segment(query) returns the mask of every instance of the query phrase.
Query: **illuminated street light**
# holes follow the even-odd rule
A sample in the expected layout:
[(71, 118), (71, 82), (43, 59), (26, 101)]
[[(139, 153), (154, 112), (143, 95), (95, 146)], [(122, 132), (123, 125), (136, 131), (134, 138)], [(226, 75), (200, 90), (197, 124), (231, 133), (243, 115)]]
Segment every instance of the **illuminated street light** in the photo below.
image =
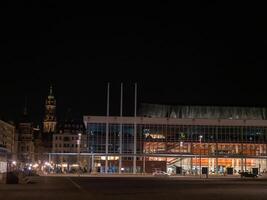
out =
[(183, 147), (183, 143), (184, 142), (180, 141), (180, 147)]
[(202, 174), (201, 165), (201, 141), (203, 137), (202, 135), (199, 136), (200, 148), (200, 156), (198, 157), (200, 157), (199, 161), (200, 173), (200, 179), (201, 177), (201, 172)]
[(38, 163), (36, 163), (31, 167), (36, 168), (39, 166)]

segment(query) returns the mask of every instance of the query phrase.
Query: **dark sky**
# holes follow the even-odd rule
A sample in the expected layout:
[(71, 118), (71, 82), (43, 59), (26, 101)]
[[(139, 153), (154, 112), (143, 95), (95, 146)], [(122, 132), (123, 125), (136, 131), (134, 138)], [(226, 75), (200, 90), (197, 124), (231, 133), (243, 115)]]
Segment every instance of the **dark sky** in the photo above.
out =
[(20, 11), (14, 11), (12, 5), (7, 5), (10, 10), (1, 21), (1, 46), (4, 51), (1, 55), (0, 100), (0, 114), (10, 119), (16, 119), (22, 111), (25, 94), (28, 98), (29, 111), (34, 120), (39, 120), (42, 114), (44, 101), (51, 81), (54, 85), (58, 108), (58, 113), (61, 117), (69, 106), (78, 117), (84, 114), (101, 115), (105, 114), (106, 82), (111, 81), (111, 114), (117, 115), (119, 107), (119, 85), (122, 80), (125, 84), (125, 110), (131, 115), (133, 108), (133, 85), (136, 80), (139, 87), (138, 102), (176, 104), (213, 105), (261, 106), (267, 106), (266, 74), (264, 70), (266, 59), (267, 30), (266, 25), (266, 12), (248, 12), (240, 8), (236, 9), (215, 1), (203, 1), (194, 5), (172, 5), (163, 1), (154, 1), (150, 10), (141, 15), (121, 15), (115, 11), (111, 14), (100, 15), (91, 15), (91, 12), (82, 11), (77, 13), (70, 11), (63, 13), (59, 11), (60, 4), (47, 3), (41, 6), (47, 9), (36, 9), (41, 5), (37, 3), (19, 5)]

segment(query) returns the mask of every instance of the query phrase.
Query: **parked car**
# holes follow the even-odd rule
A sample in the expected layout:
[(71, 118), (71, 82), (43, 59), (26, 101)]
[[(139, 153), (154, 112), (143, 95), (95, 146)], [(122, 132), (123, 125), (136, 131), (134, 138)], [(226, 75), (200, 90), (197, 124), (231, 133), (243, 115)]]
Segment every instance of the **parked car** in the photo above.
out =
[(154, 176), (167, 177), (170, 175), (166, 172), (162, 171), (155, 171), (155, 173), (154, 171), (152, 175)]
[(241, 177), (250, 177), (254, 178), (258, 177), (258, 175), (253, 173), (247, 172), (242, 172), (240, 173)]

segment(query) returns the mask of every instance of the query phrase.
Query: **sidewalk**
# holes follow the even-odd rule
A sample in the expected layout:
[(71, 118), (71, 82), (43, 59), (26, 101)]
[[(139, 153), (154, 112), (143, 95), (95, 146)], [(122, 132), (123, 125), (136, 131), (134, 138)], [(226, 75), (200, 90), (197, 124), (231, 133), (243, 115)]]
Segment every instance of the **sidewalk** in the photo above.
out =
[[(139, 177), (157, 177), (150, 174), (112, 174), (108, 174), (101, 173), (97, 174), (58, 174), (44, 174), (39, 176), (64, 177)], [(171, 175), (167, 177), (169, 178), (173, 178), (190, 179), (198, 179), (203, 178), (201, 179), (206, 179), (206, 177), (207, 176), (203, 175), (201, 177), (198, 175)], [(220, 175), (210, 175), (209, 174), (208, 179), (235, 179), (240, 178), (240, 175), (230, 175), (226, 176)]]
[(101, 173), (97, 174), (42, 174), (39, 176), (48, 176), (61, 177), (59, 176), (68, 177), (153, 177), (153, 175), (151, 174), (122, 174), (108, 174)]

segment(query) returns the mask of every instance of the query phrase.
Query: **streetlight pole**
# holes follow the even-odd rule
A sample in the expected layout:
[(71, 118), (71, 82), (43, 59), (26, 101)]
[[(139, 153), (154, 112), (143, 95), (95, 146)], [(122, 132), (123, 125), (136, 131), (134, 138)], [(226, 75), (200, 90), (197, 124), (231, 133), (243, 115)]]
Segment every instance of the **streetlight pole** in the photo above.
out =
[(200, 174), (200, 179), (201, 177), (202, 172), (201, 167), (201, 141), (203, 136), (201, 134), (199, 137), (200, 147), (200, 151), (199, 160)]
[(81, 133), (79, 133), (78, 136), (77, 144), (78, 152), (78, 159), (77, 160), (79, 169), (78, 167), (78, 173), (80, 176), (80, 152), (81, 138)]
[[(180, 155), (182, 155), (180, 158), (180, 160), (181, 161), (180, 164), (181, 164), (181, 174), (183, 175), (183, 162), (182, 162), (183, 161), (183, 141), (180, 141)], [(182, 150), (182, 151), (181, 151)], [(181, 154), (182, 153), (182, 154)]]

